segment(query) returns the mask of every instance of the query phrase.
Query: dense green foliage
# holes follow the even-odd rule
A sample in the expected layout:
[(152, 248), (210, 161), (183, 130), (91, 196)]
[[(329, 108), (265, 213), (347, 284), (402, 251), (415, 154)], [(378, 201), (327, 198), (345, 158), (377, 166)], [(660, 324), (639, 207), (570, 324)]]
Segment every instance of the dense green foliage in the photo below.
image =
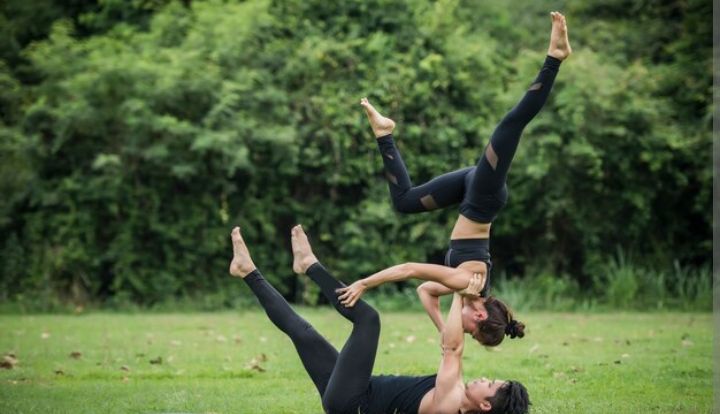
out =
[(483, 2), (452, 0), (383, 0), (343, 2), (308, 0), (224, 2), (123, 1), (65, 2), (47, 0), (42, 14), (19, 0), (8, 0), (2, 8), (0, 86), (0, 299), (151, 304), (179, 297), (202, 297), (212, 306), (226, 304), (238, 293), (226, 285), (230, 227), (240, 223), (257, 264), (288, 294), (299, 296), (304, 289), (290, 276), (289, 227), (302, 222), (311, 234), (318, 256), (347, 281), (402, 261), (441, 261), (456, 209), (405, 217), (392, 212), (373, 138), (357, 101), (366, 95), (398, 123), (397, 137), (415, 183), (475, 162), (499, 118), (517, 101), (538, 70), (547, 46), (550, 9), (566, 12), (575, 53), (563, 66), (547, 106), (526, 130), (509, 178), (510, 201), (493, 226), (492, 250), (497, 275), (541, 278), (548, 274), (568, 282), (571, 291), (606, 293), (605, 287), (615, 279), (619, 293), (607, 302), (622, 307), (633, 301), (622, 289), (644, 290), (606, 272), (625, 258), (644, 272), (659, 274), (660, 292), (678, 292), (668, 274), (680, 272), (710, 284), (707, 274), (711, 247), (711, 3), (706, 1), (551, 1)]

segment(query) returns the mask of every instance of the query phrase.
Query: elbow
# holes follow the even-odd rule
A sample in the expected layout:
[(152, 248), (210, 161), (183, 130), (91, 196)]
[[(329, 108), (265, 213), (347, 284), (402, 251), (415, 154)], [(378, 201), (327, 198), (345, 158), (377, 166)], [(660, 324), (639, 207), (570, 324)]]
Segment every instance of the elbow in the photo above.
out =
[(441, 345), (444, 352), (461, 353), (463, 349), (464, 343), (464, 337), (462, 331), (459, 335), (455, 334), (449, 335), (447, 333), (447, 324), (443, 330), (441, 342)]
[(462, 331), (456, 332), (454, 330), (448, 331), (448, 327), (447, 322), (443, 329), (441, 339), (441, 345), (444, 352), (448, 352), (457, 353), (461, 354), (463, 350), (464, 344), (464, 335)]
[(462, 341), (443, 341), (442, 346), (443, 354), (454, 355), (460, 355), (463, 353), (463, 349), (464, 345)]
[(433, 289), (432, 282), (426, 281), (422, 283), (415, 289), (419, 297), (427, 297), (429, 298), (438, 296)]
[(421, 302), (426, 309), (428, 309), (428, 307), (431, 303), (432, 298), (426, 287), (425, 288), (424, 283), (423, 283), (416, 288), (416, 293)]

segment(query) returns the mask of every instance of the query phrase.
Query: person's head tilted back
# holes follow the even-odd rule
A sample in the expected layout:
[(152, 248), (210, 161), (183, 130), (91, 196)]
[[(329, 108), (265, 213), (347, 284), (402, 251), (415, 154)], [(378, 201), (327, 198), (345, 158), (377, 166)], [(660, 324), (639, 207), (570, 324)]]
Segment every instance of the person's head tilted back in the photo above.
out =
[(468, 414), (474, 414), (478, 413), (487, 414), (527, 414), (530, 404), (528, 392), (522, 384), (516, 381), (510, 381), (490, 380), (484, 378), (468, 382), (466, 388), (466, 397), (468, 401), (474, 405), (474, 410), (468, 412)]

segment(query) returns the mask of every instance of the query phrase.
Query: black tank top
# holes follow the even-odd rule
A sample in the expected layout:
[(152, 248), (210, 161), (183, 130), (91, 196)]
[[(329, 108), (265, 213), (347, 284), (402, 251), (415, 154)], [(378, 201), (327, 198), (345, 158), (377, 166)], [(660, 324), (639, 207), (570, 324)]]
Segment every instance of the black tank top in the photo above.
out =
[(436, 375), (424, 376), (402, 376), (382, 375), (380, 376), (373, 376), (370, 381), (370, 385), (368, 393), (367, 404), (363, 413), (368, 414), (417, 414), (419, 409), (420, 403), (425, 394), (435, 387), (435, 383)]
[(483, 297), (488, 297), (490, 293), (490, 278), (492, 266), (489, 250), (489, 239), (455, 239), (450, 241), (450, 246), (445, 257), (445, 266), (453, 267), (457, 267), (461, 264), (468, 261), (481, 261), (486, 263), (487, 267), (487, 275), (485, 285), (479, 295)]

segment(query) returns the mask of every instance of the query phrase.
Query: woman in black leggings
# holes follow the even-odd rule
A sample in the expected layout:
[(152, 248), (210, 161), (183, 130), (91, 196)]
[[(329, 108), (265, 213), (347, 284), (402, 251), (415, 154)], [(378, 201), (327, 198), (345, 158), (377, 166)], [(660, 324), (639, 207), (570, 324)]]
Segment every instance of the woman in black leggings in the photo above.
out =
[(462, 376), (462, 354), (464, 337), (460, 321), (461, 299), (456, 295), (442, 335), (443, 358), (437, 374), (417, 377), (401, 376), (371, 376), (381, 327), (377, 311), (361, 300), (353, 308), (346, 308), (338, 302), (336, 290), (343, 287), (317, 260), (301, 227), (297, 225), (292, 231), (292, 242), (294, 258), (293, 266), (294, 272), (306, 274), (319, 285), (323, 294), (339, 313), (353, 323), (353, 329), (340, 353), (329, 343), (306, 321), (296, 313), (284, 299), (262, 276), (254, 264), (238, 228), (234, 228), (231, 235), (234, 255), (230, 267), (231, 275), (243, 278), (265, 310), (270, 320), (291, 339), (306, 370), (319, 392), (325, 412), (329, 414), (430, 414), (478, 412), (521, 414), (527, 413), (529, 401), (525, 387), (518, 382), (481, 379), (464, 384)]
[[(401, 156), (393, 141), (392, 133), (395, 124), (391, 119), (384, 117), (364, 98), (361, 102), (367, 113), (381, 153), (393, 205), (401, 213), (419, 213), (459, 204), (459, 216), (451, 234), (450, 247), (446, 254), (445, 265), (467, 270), (473, 274), (474, 281), (464, 293), (479, 294), (476, 298), (466, 298), (466, 304), (475, 315), (477, 329), (465, 329), (485, 345), (498, 345), (505, 335), (523, 337), (524, 325), (513, 319), (509, 310), (501, 301), (489, 295), (489, 272), (491, 268), (489, 241), (491, 224), (508, 199), (506, 178), (524, 128), (540, 110), (546, 101), (561, 63), (571, 53), (565, 17), (557, 12), (551, 12), (552, 26), (550, 44), (545, 62), (536, 78), (520, 101), (499, 123), (476, 166), (466, 168), (439, 176), (422, 185), (413, 186)], [(343, 291), (342, 302), (350, 307), (366, 289), (391, 280), (398, 280), (413, 276), (399, 275), (397, 270), (387, 269), (355, 283)], [(453, 291), (448, 286), (434, 282), (424, 282), (418, 290), (421, 300), (438, 329), (443, 329), (438, 297)]]

